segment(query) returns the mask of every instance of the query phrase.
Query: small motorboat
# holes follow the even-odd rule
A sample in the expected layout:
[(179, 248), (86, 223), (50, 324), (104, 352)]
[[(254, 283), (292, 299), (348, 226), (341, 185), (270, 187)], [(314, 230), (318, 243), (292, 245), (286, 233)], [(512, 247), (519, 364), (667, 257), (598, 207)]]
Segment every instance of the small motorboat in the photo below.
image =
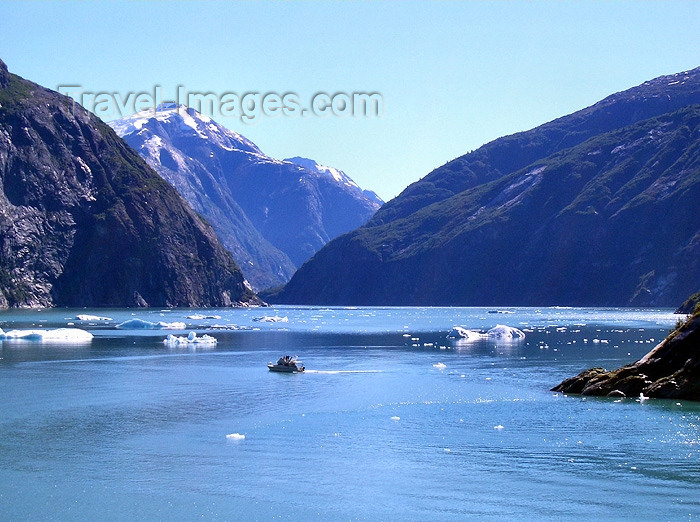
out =
[(298, 360), (296, 356), (284, 355), (286, 356), (280, 357), (276, 363), (272, 363), (272, 362), (267, 365), (270, 371), (286, 373), (295, 373), (304, 372), (305, 369), (302, 362)]

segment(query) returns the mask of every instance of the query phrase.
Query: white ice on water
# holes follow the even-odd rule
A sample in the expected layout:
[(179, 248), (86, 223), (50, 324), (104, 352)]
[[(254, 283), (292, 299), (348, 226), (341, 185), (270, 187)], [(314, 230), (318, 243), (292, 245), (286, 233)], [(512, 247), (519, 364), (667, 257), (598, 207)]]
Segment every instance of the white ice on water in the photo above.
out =
[(474, 341), (479, 340), (485, 338), (485, 335), (479, 332), (471, 330), (458, 326), (454, 326), (450, 332), (448, 333), (447, 338), (458, 339), (464, 339), (470, 341)]
[(5, 332), (0, 328), (0, 340), (22, 340), (27, 341), (50, 342), (80, 343), (89, 342), (93, 339), (93, 335), (85, 330), (74, 328), (60, 328), (51, 330), (45, 329), (32, 329), (24, 330), (16, 329)]
[(128, 320), (116, 325), (116, 328), (121, 329), (173, 329), (182, 330), (186, 329), (186, 324), (183, 322), (172, 322), (168, 323), (163, 321), (157, 322), (152, 322), (136, 318)]
[(486, 339), (500, 341), (513, 341), (520, 340), (525, 338), (525, 333), (517, 328), (504, 325), (497, 325), (484, 333), (468, 329), (458, 326), (454, 326), (447, 336), (447, 338), (468, 341), (476, 341)]
[(205, 345), (214, 345), (218, 342), (216, 338), (205, 334), (199, 337), (195, 332), (191, 332), (186, 336), (176, 336), (169, 334), (162, 343), (170, 345), (178, 345), (183, 344), (188, 345), (192, 344)]
[(495, 338), (505, 340), (511, 340), (524, 339), (525, 335), (522, 331), (517, 328), (511, 327), (504, 325), (496, 325), (493, 329), (488, 330), (487, 334), (489, 338)]
[(288, 322), (289, 320), (287, 316), (283, 317), (277, 316), (265, 316), (261, 317), (253, 318), (252, 320), (256, 322)]
[(94, 315), (84, 314), (80, 314), (76, 316), (76, 319), (82, 321), (110, 321), (113, 319), (112, 318)]

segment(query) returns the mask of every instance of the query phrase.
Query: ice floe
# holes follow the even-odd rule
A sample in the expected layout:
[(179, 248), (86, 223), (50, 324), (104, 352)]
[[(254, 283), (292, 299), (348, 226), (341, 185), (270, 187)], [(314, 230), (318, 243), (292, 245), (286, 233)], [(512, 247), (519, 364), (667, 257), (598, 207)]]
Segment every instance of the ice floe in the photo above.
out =
[(182, 330), (186, 328), (186, 324), (183, 322), (152, 322), (136, 318), (128, 320), (116, 325), (116, 328), (121, 329), (175, 329)]
[(489, 338), (494, 338), (504, 340), (515, 340), (524, 339), (525, 335), (522, 331), (517, 328), (507, 326), (503, 325), (496, 325), (493, 329), (488, 330), (487, 334)]
[(76, 319), (82, 321), (111, 321), (112, 319), (113, 318), (94, 315), (84, 314), (80, 314), (76, 316)]
[(287, 316), (283, 317), (277, 316), (265, 316), (261, 317), (254, 318), (251, 320), (258, 322), (285, 322), (285, 323), (289, 321)]
[(216, 338), (205, 334), (201, 336), (197, 336), (196, 332), (191, 332), (186, 336), (175, 336), (170, 334), (164, 339), (163, 343), (169, 345), (182, 345), (180, 344), (190, 345), (194, 344), (201, 345), (214, 345), (218, 342)]
[(210, 315), (195, 314), (187, 316), (187, 319), (198, 320), (209, 319), (213, 319), (218, 320), (222, 318), (220, 315)]
[(22, 330), (16, 329), (5, 332), (0, 328), (0, 340), (17, 340), (47, 342), (78, 343), (90, 342), (93, 338), (92, 334), (84, 330), (76, 328), (61, 328), (52, 330), (38, 329), (34, 329)]
[(458, 326), (454, 326), (450, 332), (448, 333), (447, 338), (456, 339), (464, 339), (469, 341), (482, 339), (486, 336), (476, 331), (470, 330)]
[(447, 336), (447, 338), (463, 341), (477, 341), (487, 339), (493, 341), (517, 341), (525, 338), (525, 333), (517, 328), (503, 325), (497, 325), (484, 333), (457, 326), (454, 326)]
[(227, 434), (226, 437), (229, 440), (234, 440), (238, 441), (246, 439), (244, 434), (236, 433), (230, 433), (232, 434)]
[(447, 366), (444, 363), (440, 362), (439, 363), (433, 364), (433, 368), (434, 367), (440, 370), (444, 370)]

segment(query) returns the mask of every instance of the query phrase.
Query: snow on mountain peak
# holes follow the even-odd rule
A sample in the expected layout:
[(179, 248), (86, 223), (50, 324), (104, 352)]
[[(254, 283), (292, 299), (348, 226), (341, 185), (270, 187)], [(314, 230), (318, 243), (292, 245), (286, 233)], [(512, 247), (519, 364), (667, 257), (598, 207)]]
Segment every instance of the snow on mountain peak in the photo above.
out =
[(149, 109), (108, 123), (121, 137), (140, 131), (153, 125), (157, 122), (166, 127), (169, 134), (194, 133), (200, 138), (211, 141), (215, 144), (227, 150), (240, 150), (257, 154), (262, 154), (256, 145), (243, 136), (217, 123), (207, 116), (190, 107), (181, 104), (171, 103), (161, 103), (155, 110)]
[(284, 161), (297, 165), (309, 171), (318, 173), (322, 175), (329, 176), (337, 182), (341, 184), (361, 190), (359, 186), (348, 176), (342, 171), (338, 169), (321, 165), (312, 159), (300, 157), (286, 158)]

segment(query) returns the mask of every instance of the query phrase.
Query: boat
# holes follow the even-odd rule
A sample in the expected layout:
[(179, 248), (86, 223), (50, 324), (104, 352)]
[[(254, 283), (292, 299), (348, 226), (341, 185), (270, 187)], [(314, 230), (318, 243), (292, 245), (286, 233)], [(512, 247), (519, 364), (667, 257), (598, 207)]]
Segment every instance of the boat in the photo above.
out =
[(279, 358), (275, 364), (271, 362), (267, 365), (270, 371), (276, 372), (289, 373), (297, 373), (304, 372), (305, 368), (302, 362), (298, 360), (296, 356), (285, 355), (285, 356)]

